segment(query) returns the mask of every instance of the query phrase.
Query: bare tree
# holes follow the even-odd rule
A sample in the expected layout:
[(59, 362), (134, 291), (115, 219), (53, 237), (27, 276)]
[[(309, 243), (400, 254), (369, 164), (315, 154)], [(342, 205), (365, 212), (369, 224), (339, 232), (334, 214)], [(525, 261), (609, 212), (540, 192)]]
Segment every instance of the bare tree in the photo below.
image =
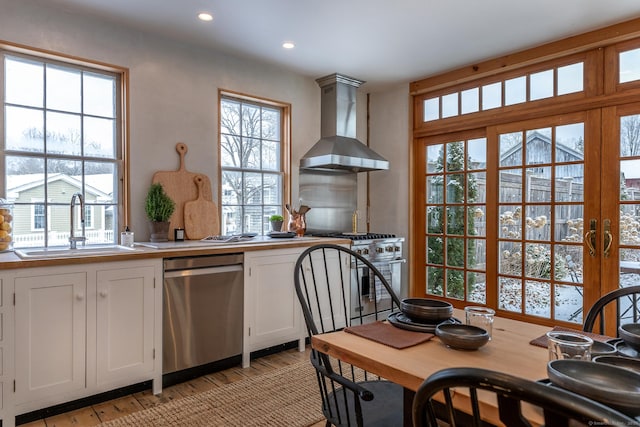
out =
[(620, 127), (621, 153), (622, 156), (635, 156), (640, 154), (640, 115), (633, 115), (631, 116), (626, 116), (621, 118)]

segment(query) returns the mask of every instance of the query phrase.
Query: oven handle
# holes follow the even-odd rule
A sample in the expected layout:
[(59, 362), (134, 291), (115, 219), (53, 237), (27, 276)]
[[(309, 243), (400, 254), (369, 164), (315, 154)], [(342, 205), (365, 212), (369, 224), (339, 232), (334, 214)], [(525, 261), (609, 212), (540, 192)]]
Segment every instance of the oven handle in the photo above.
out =
[(184, 277), (195, 276), (217, 274), (231, 272), (239, 272), (243, 271), (243, 264), (236, 264), (234, 265), (224, 266), (204, 268), (192, 269), (185, 269), (167, 272), (164, 273), (164, 277), (168, 278)]
[[(405, 259), (396, 259), (388, 261), (387, 260), (387, 264), (391, 265), (396, 264), (406, 263), (408, 261)], [(355, 262), (351, 262), (350, 265), (350, 269), (354, 270), (364, 265), (365, 264), (356, 264)], [(375, 261), (377, 262), (371, 262), (375, 265), (376, 263), (381, 264), (385, 262)]]

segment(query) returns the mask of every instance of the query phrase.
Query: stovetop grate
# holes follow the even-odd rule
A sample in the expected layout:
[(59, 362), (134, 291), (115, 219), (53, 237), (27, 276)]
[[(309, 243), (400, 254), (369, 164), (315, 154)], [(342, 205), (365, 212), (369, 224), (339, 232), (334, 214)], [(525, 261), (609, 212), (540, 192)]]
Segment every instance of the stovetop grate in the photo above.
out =
[(394, 234), (388, 233), (359, 233), (355, 234), (347, 233), (313, 233), (312, 236), (318, 237), (322, 237), (341, 238), (350, 239), (355, 241), (360, 240), (388, 239), (398, 237)]

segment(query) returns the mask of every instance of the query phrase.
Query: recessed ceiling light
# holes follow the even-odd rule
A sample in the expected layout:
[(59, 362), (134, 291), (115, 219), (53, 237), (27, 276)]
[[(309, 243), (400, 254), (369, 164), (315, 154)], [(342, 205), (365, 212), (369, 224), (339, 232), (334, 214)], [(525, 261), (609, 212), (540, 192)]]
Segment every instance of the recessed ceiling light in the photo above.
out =
[(203, 21), (211, 21), (213, 20), (213, 16), (209, 13), (205, 12), (202, 12), (198, 14), (198, 18)]
[(284, 42), (282, 45), (283, 48), (288, 49), (293, 49), (295, 46), (296, 45), (292, 42)]

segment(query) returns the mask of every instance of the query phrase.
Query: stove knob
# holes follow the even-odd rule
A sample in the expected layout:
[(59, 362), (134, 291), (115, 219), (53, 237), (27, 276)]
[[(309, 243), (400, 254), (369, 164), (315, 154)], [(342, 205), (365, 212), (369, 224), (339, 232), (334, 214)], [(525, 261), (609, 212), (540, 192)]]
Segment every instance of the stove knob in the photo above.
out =
[(401, 249), (399, 246), (394, 246), (394, 252), (399, 252)]
[(369, 249), (363, 249), (362, 252), (362, 254), (367, 255), (369, 254)]
[(376, 247), (376, 252), (379, 253), (384, 253), (384, 248), (380, 247), (378, 247), (377, 249)]
[(364, 252), (360, 249), (357, 249), (355, 252), (360, 255)]

